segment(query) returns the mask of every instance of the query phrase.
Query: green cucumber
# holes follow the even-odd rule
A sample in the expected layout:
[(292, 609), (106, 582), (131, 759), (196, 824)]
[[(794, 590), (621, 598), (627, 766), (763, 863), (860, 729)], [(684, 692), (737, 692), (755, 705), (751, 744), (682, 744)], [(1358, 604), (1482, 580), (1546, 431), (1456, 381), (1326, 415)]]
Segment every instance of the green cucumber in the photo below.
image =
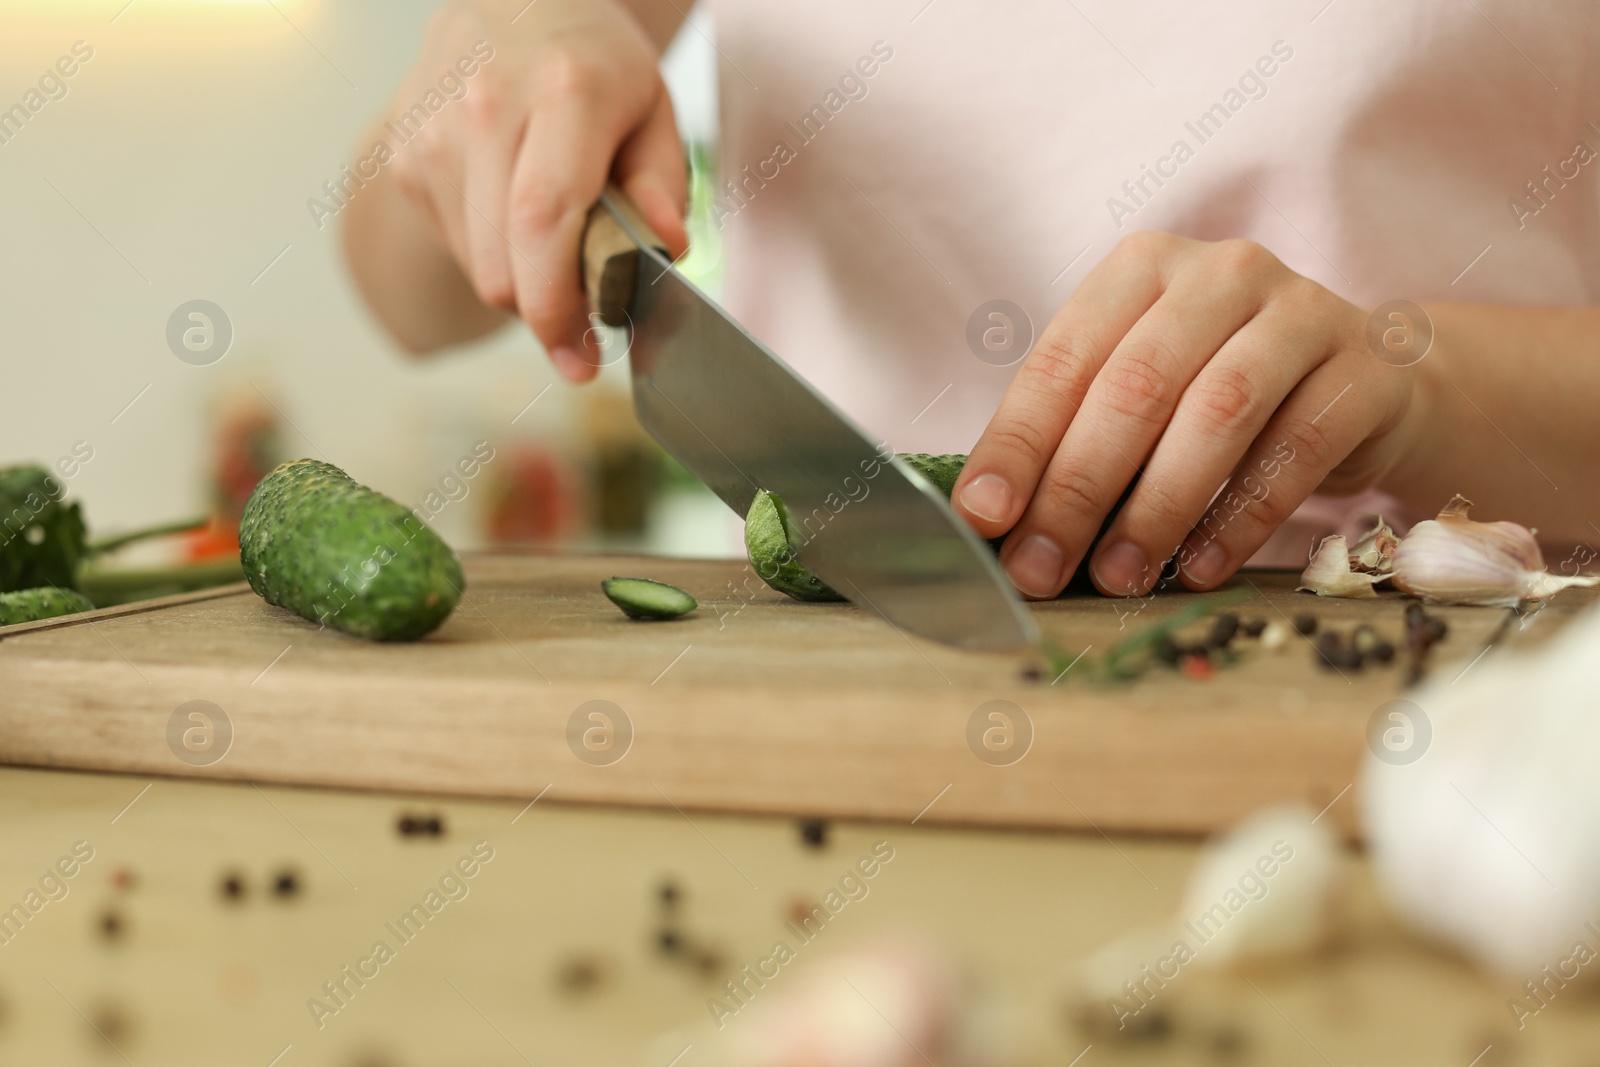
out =
[(355, 636), (378, 640), (414, 640), (434, 630), (453, 610), (465, 585), (459, 559), (442, 539), (401, 504), (357, 482), (331, 464), (303, 458), (281, 465), (262, 479), (249, 498), (240, 525), (240, 559), (251, 588), (268, 602)]
[(91, 610), (93, 606), (85, 597), (74, 591), (47, 587), (27, 589), (0, 594), (0, 626), (56, 617)]
[(631, 618), (658, 620), (678, 618), (694, 610), (698, 603), (692, 595), (674, 586), (648, 579), (625, 577), (613, 577), (600, 583), (604, 594), (626, 614)]
[[(772, 588), (795, 599), (806, 601), (837, 601), (845, 599), (798, 560), (799, 544), (786, 507), (778, 495), (762, 490), (757, 493), (746, 516), (745, 539), (748, 558), (758, 575)], [(936, 455), (912, 453), (898, 456), (948, 498), (968, 458), (961, 454)]]

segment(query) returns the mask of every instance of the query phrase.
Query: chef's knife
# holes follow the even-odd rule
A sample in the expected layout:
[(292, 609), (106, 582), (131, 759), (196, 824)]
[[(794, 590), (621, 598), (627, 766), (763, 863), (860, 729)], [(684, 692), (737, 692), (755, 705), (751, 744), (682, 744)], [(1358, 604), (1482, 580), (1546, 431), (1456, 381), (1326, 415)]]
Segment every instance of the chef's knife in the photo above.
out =
[(801, 561), (837, 591), (902, 630), (946, 644), (975, 649), (1010, 649), (1033, 643), (1039, 636), (1032, 618), (1000, 570), (991, 550), (953, 511), (937, 489), (865, 434), (673, 267), (661, 242), (620, 190), (610, 186), (589, 216), (583, 248), (585, 286), (592, 307), (605, 324), (629, 329), (629, 354), (636, 412), (643, 427), (742, 518), (759, 489), (777, 494), (787, 506)]

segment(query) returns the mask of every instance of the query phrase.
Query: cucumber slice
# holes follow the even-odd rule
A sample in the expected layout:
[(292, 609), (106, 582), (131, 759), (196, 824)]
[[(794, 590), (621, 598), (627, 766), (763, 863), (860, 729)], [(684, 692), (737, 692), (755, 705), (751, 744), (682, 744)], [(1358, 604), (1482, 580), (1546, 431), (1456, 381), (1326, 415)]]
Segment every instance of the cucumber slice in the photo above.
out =
[(601, 587), (606, 596), (631, 618), (658, 620), (678, 618), (694, 610), (698, 603), (692, 595), (671, 585), (647, 579), (627, 577), (613, 577), (602, 582)]

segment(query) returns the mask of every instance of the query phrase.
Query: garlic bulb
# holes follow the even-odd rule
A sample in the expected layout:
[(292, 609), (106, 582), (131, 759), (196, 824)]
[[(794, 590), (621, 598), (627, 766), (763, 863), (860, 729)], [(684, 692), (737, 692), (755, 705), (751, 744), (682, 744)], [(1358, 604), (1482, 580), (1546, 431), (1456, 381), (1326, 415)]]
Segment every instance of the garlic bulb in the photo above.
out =
[(1366, 840), (1380, 887), (1399, 917), (1514, 979), (1542, 982), (1541, 967), (1558, 968), (1580, 941), (1600, 949), (1600, 939), (1586, 923), (1600, 917), (1600, 783), (1594, 768), (1600, 749), (1600, 720), (1595, 693), (1600, 653), (1600, 609), (1591, 609), (1529, 655), (1491, 655), (1453, 683), (1451, 671), (1411, 695), (1392, 721), (1407, 731), (1410, 750), (1374, 745), (1362, 769), (1358, 789)]
[(1363, 573), (1351, 570), (1351, 555), (1343, 535), (1331, 535), (1322, 541), (1302, 575), (1298, 590), (1313, 592), (1320, 596), (1356, 598), (1377, 596), (1372, 584), (1385, 579), (1385, 575)]
[(1349, 550), (1350, 568), (1372, 574), (1388, 574), (1392, 568), (1392, 555), (1400, 540), (1380, 514), (1375, 526), (1364, 534)]
[(1513, 607), (1523, 601), (1541, 600), (1569, 586), (1592, 586), (1600, 582), (1600, 576), (1559, 576), (1546, 572), (1542, 554), (1532, 531), (1513, 522), (1478, 523), (1467, 518), (1471, 502), (1457, 494), (1435, 519), (1418, 523), (1402, 540), (1393, 555), (1393, 582), (1403, 591), (1437, 603)]

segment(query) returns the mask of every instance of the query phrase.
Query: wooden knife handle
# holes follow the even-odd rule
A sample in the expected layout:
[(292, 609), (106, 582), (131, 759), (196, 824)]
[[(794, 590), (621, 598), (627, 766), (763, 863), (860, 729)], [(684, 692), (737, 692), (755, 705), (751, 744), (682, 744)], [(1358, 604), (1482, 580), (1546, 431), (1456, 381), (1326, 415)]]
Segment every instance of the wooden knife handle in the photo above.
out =
[[(586, 294), (592, 311), (598, 314), (604, 324), (615, 327), (628, 325), (630, 309), (640, 259), (639, 248), (604, 205), (598, 202), (589, 211), (582, 243), (582, 270)], [(665, 256), (666, 246), (619, 187), (608, 183), (605, 193), (635, 232)]]

